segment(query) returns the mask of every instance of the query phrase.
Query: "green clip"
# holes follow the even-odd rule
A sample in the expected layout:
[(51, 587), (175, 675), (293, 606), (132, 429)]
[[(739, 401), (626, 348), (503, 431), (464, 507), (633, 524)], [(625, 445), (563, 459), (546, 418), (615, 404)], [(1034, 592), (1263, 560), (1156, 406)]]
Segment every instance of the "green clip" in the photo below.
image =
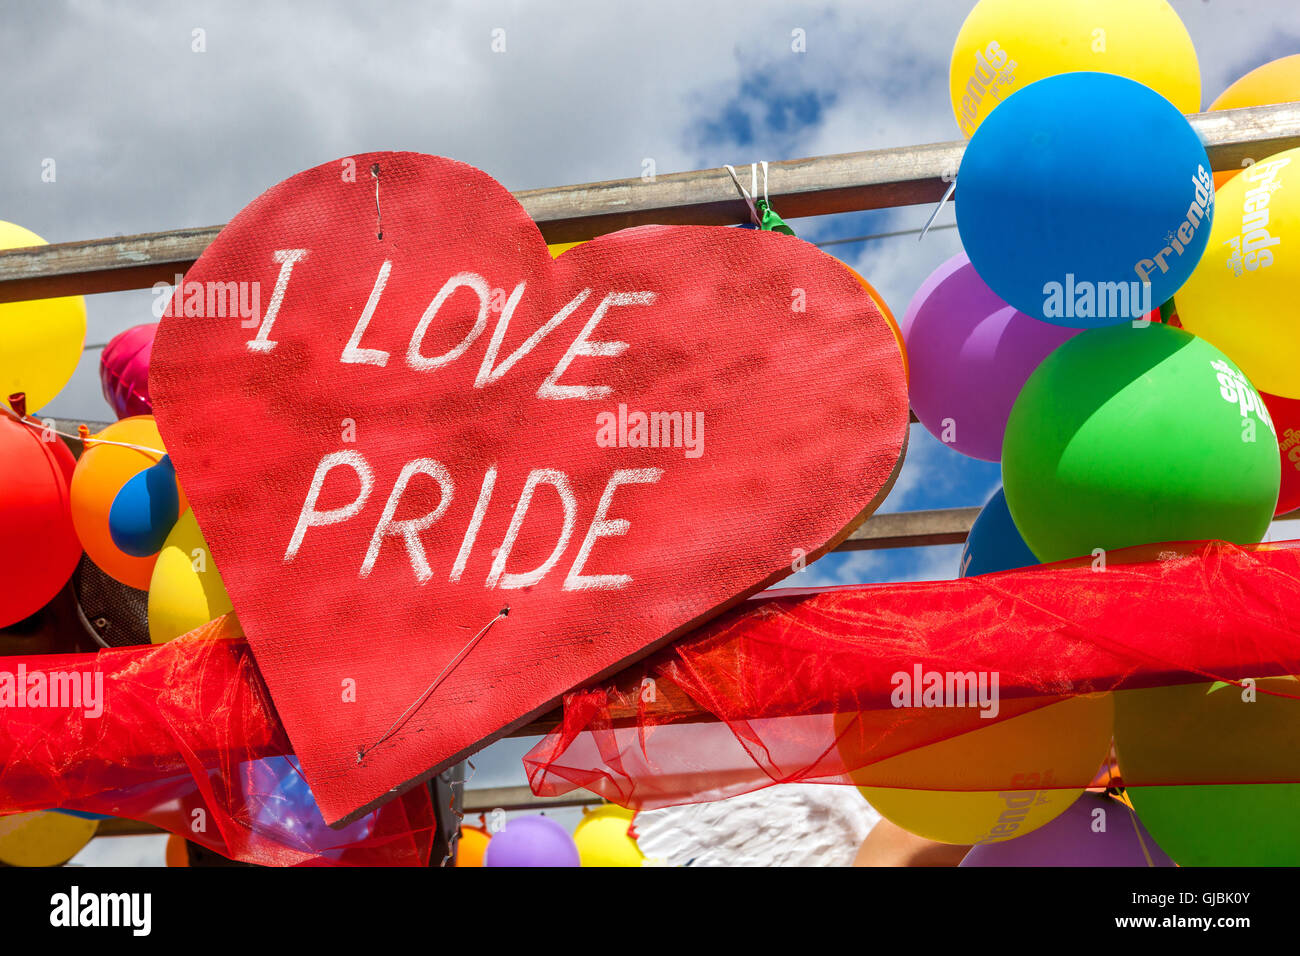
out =
[(779, 216), (765, 199), (757, 199), (756, 206), (760, 213), (760, 230), (776, 232), (792, 236), (796, 235), (793, 231)]

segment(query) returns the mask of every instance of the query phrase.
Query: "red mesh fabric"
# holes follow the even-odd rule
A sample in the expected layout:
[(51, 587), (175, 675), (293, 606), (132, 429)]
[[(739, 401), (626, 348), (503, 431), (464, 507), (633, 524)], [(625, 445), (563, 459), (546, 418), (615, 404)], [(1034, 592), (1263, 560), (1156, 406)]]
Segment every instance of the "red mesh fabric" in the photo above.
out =
[[(1218, 542), (1134, 548), (1109, 554), (1104, 571), (1083, 560), (956, 581), (762, 594), (618, 678), (616, 684), (574, 691), (565, 697), (563, 722), (524, 758), (533, 792), (550, 797), (582, 786), (625, 806), (645, 809), (732, 796), (781, 782), (851, 783), (850, 772), (872, 785), (926, 789), (999, 789), (997, 780), (980, 778), (978, 768), (964, 767), (960, 782), (945, 783), (878, 763), (887, 757), (990, 725), (972, 709), (894, 708), (890, 702), (892, 674), (922, 670), (1000, 673), (1000, 721), (1073, 695), (1219, 680), (1234, 681), (1300, 672), (1300, 541), (1243, 547)], [(1208, 768), (1187, 761), (1162, 764), (1159, 779), (1126, 779), (1126, 783), (1300, 782), (1300, 752), (1278, 754), (1266, 769), (1221, 762)], [(1300, 726), (1300, 690), (1296, 694), (1259, 691), (1297, 700), (1295, 725)], [(1056, 779), (1059, 787), (1087, 786), (1090, 779)]]
[(85, 697), (80, 708), (7, 704), (0, 726), (0, 813), (59, 807), (150, 822), (236, 860), (266, 865), (426, 865), (431, 847), (435, 821), (427, 789), (418, 787), (340, 832), (326, 827), (297, 771), (288, 742), (245, 641), (212, 639), (238, 633), (226, 617), (179, 640), (160, 646), (119, 648), (98, 653), (1, 658), (0, 670), (31, 687), (33, 673), (44, 672), (48, 689), (55, 686), (53, 675), (68, 689), (67, 674), (101, 680), (102, 715), (88, 717)]
[[(972, 709), (893, 708), (891, 676), (916, 666), (935, 671), (998, 671), (1001, 721), (1075, 695), (1300, 673), (1300, 541), (1246, 547), (1217, 543), (1132, 549), (1111, 554), (1104, 572), (1080, 561), (959, 581), (769, 593), (756, 598), (605, 685), (567, 694), (562, 723), (524, 759), (533, 791), (549, 796), (585, 786), (622, 805), (645, 808), (722, 798), (782, 782), (849, 783), (849, 774), (868, 773), (874, 786), (988, 790), (993, 782), (968, 772), (958, 781), (923, 779), (885, 767), (884, 759), (991, 724)], [(97, 654), (4, 658), (0, 672), (101, 673), (104, 713), (90, 718), (77, 708), (7, 706), (0, 727), (0, 813), (59, 807), (150, 821), (236, 859), (266, 864), (425, 864), (435, 823), (427, 790), (416, 788), (343, 831), (328, 830), (313, 806), (304, 811), (302, 782), (288, 757), (289, 745), (245, 641), (234, 639), (237, 627), (227, 617), (165, 646), (110, 649)], [(1267, 768), (1191, 760), (1160, 765), (1160, 779), (1126, 779), (1127, 783), (1300, 782), (1300, 747), (1278, 749)], [(1058, 787), (1089, 785), (1095, 766), (1083, 778), (1056, 780)], [(1297, 694), (1260, 689), (1278, 699), (1300, 701)], [(194, 829), (195, 810), (203, 810), (204, 830)]]

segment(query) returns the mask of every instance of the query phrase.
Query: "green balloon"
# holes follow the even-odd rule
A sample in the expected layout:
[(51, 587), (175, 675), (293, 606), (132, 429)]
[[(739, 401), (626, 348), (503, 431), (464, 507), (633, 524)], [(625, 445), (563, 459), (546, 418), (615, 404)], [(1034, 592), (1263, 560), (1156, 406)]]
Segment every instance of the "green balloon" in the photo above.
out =
[(1013, 520), (1033, 553), (1044, 563), (1138, 544), (1217, 539), (1241, 543), (1258, 543), (1271, 521), (1281, 481), (1274, 429), (1263, 402), (1237, 366), (1211, 344), (1180, 329), (1158, 323), (1140, 327), (1127, 323), (1087, 331), (1060, 345), (1030, 376), (1013, 407), (1006, 431), (1002, 458), (1004, 491)]
[(1300, 862), (1300, 784), (1225, 784), (1210, 786), (1163, 786), (1126, 789), (1137, 815), (1160, 848), (1180, 866), (1297, 866)]
[(1292, 677), (1258, 679), (1252, 695), (1233, 685), (1201, 683), (1115, 692), (1115, 743), (1122, 777), (1135, 810), (1159, 847), (1182, 866), (1292, 866), (1300, 864), (1300, 784), (1246, 781), (1300, 780), (1300, 701), (1289, 695), (1300, 695), (1300, 684)]

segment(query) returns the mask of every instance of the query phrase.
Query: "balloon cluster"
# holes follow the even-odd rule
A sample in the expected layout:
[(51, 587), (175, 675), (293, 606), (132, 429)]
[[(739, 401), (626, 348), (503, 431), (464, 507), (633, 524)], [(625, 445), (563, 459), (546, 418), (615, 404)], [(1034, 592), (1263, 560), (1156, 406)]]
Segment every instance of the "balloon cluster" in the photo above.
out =
[[(1204, 147), (1183, 114), (1200, 109), (1200, 75), (1188, 33), (1166, 0), (980, 0), (960, 30), (949, 71), (953, 112), (968, 141), (955, 187), (957, 224), (964, 251), (937, 268), (916, 293), (903, 321), (913, 411), (926, 429), (960, 454), (1001, 463), (1003, 484), (977, 517), (962, 556), (962, 576), (988, 574), (1079, 557), (1102, 561), (1110, 550), (1148, 543), (1207, 540), (1258, 543), (1275, 515), (1300, 507), (1300, 320), (1288, 300), (1300, 277), (1300, 261), (1286, 252), (1300, 237), (1300, 149), (1260, 156), (1240, 170), (1213, 172)], [(976, 844), (966, 865), (1017, 865), (1034, 862), (1128, 865), (1168, 864), (1162, 849), (1181, 864), (1300, 863), (1300, 784), (1178, 785), (1212, 764), (1211, 781), (1244, 766), (1241, 740), (1260, 741), (1258, 765), (1267, 765), (1267, 748), (1295, 750), (1295, 678), (1259, 680), (1259, 704), (1243, 707), (1239, 687), (1190, 685), (1075, 697), (872, 764), (851, 774), (875, 808), (903, 828), (941, 842)], [(1108, 752), (1112, 736), (1123, 771), (1144, 784), (1127, 791), (1146, 828), (1111, 821), (1112, 838), (1095, 839), (1094, 811), (1133, 813), (1127, 804), (1074, 790), (1045, 790), (1005, 828), (1008, 791), (894, 789), (880, 784), (900, 779), (948, 787), (977, 761), (980, 781), (997, 779), (1002, 762), (1052, 770), (1057, 779), (1084, 779)], [(1210, 108), (1223, 109), (1300, 100), (1300, 55), (1265, 65), (1237, 81)]]
[(170, 641), (232, 610), (231, 602), (178, 481), (151, 414), (124, 418), (85, 440), (85, 450), (77, 462), (71, 484), (71, 515), (76, 534), (85, 553), (100, 569), (125, 586), (148, 592), (147, 614), (150, 639), (156, 644)]
[[(150, 637), (156, 642), (172, 639), (232, 609), (188, 507), (150, 412), (147, 381), (154, 325), (131, 328), (111, 340), (101, 356), (101, 374), (105, 395), (120, 420), (92, 436), (83, 425), (80, 458), (74, 458), (69, 442), (79, 436), (62, 433), (53, 419), (35, 416), (68, 384), (82, 355), (86, 326), (85, 304), (79, 296), (0, 305), (0, 552), (9, 557), (21, 586), (0, 588), (0, 628), (9, 627), (40, 611), (67, 585), (84, 553), (104, 572), (125, 587), (148, 590)], [(0, 863), (25, 866), (60, 865), (80, 850), (94, 835), (98, 820), (72, 811), (50, 810), (11, 815), (0, 826)], [(40, 246), (46, 241), (22, 227), (0, 221), (0, 249)]]
[(466, 826), (461, 828), (456, 855), (456, 866), (517, 867), (635, 867), (646, 865), (646, 858), (639, 848), (633, 822), (635, 812), (613, 804), (603, 804), (593, 809), (584, 807), (583, 816), (571, 835), (555, 820), (540, 814), (514, 817), (493, 835), (487, 829)]
[[(0, 305), (0, 386), (8, 400), (0, 417), (0, 553), (22, 556), (23, 588), (6, 588), (0, 596), (0, 627), (8, 627), (42, 609), (67, 584), (84, 552), (98, 568), (125, 587), (148, 591), (148, 630), (154, 643), (169, 641), (233, 609), (179, 483), (152, 416), (148, 390), (149, 358), (156, 325), (141, 325), (122, 332), (102, 352), (100, 370), (105, 396), (120, 419), (92, 436), (83, 428), (81, 457), (74, 459), (63, 436), (51, 421), (30, 417), (66, 385), (80, 357), (85, 333), (85, 308), (79, 297)], [(0, 248), (40, 245), (43, 239), (17, 226), (0, 222)]]

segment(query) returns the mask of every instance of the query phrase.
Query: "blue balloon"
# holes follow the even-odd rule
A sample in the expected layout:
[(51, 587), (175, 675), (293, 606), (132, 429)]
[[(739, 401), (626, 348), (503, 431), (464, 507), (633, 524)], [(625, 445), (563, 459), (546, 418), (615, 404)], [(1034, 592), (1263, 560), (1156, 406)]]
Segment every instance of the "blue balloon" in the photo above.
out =
[(379, 811), (374, 811), (339, 829), (333, 829), (326, 824), (310, 788), (302, 774), (301, 766), (296, 756), (277, 756), (250, 761), (240, 765), (240, 784), (244, 801), (249, 811), (249, 826), (255, 833), (297, 850), (335, 856), (350, 845), (368, 839), (372, 834)]
[(59, 808), (52, 811), (62, 814), (88, 820), (105, 820), (112, 819), (111, 816), (84, 811), (74, 810)]
[(1026, 544), (1012, 520), (1003, 491), (1000, 487), (978, 515), (969, 533), (961, 560), (961, 578), (1034, 566), (1040, 563)]
[(1172, 297), (1190, 276), (1207, 244), (1213, 212), (1213, 180), (1207, 152), (1189, 123), (1165, 97), (1132, 80), (1111, 74), (1083, 72), (1063, 74), (1034, 82), (1007, 98), (979, 127), (966, 149), (957, 178), (956, 217), (963, 246), (980, 277), (998, 296), (1022, 312), (1056, 325), (1079, 328), (1107, 326), (1137, 319)]
[(109, 531), (114, 544), (129, 556), (144, 557), (158, 553), (179, 517), (179, 489), (174, 469), (168, 456), (164, 456), (158, 463), (136, 474), (123, 486), (114, 499), (109, 516)]

